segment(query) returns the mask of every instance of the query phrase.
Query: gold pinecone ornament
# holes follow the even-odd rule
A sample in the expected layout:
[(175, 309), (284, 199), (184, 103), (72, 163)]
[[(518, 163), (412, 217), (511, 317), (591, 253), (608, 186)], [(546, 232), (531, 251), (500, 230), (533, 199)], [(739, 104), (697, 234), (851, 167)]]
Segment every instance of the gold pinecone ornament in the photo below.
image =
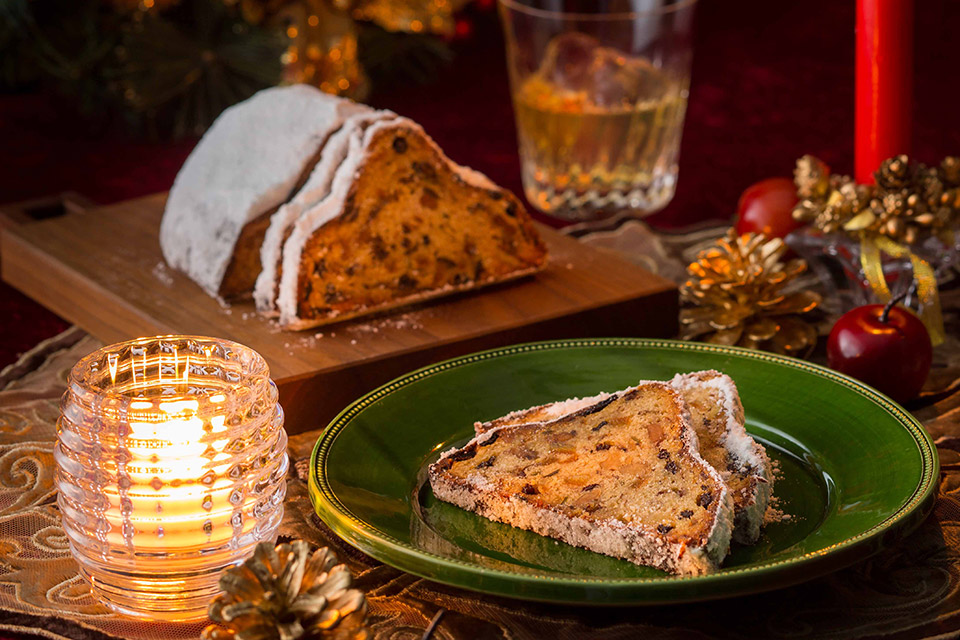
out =
[(209, 607), (209, 616), (214, 623), (203, 630), (202, 640), (366, 640), (372, 636), (365, 624), (367, 607), (364, 595), (359, 590), (350, 588), (352, 578), (347, 565), (338, 564), (335, 554), (326, 547), (317, 550), (311, 554), (309, 544), (303, 541), (274, 546), (269, 543), (259, 543), (253, 556), (239, 566), (225, 571), (220, 580), (220, 588), (225, 592), (216, 598)]
[(870, 202), (870, 194), (868, 188), (862, 185), (857, 185), (849, 176), (831, 175), (827, 165), (813, 156), (806, 155), (798, 159), (794, 173), (794, 178), (797, 189), (798, 203), (793, 212), (793, 217), (800, 221), (810, 223), (824, 233), (833, 233), (841, 230), (843, 226)]
[(681, 299), (688, 306), (680, 311), (681, 334), (684, 339), (696, 339), (716, 344), (737, 345), (792, 355), (804, 355), (814, 348), (817, 337), (816, 328), (801, 316), (817, 308), (821, 300), (819, 294), (808, 290), (790, 290), (795, 278), (806, 270), (806, 264), (802, 259), (782, 260), (787, 247), (780, 238), (768, 239), (761, 234), (746, 233), (740, 236), (731, 228), (725, 237), (718, 239), (715, 245), (699, 253), (696, 260), (686, 268), (691, 278), (681, 288)]
[(910, 245), (934, 235), (948, 245), (954, 241), (953, 235), (960, 222), (960, 158), (946, 157), (938, 167), (930, 167), (911, 161), (905, 154), (885, 160), (874, 175), (876, 185), (858, 185), (849, 176), (831, 175), (825, 164), (811, 156), (804, 156), (797, 161), (795, 180), (799, 201), (793, 212), (794, 219), (810, 223), (824, 234), (842, 231), (856, 235), (885, 236), (895, 241)]

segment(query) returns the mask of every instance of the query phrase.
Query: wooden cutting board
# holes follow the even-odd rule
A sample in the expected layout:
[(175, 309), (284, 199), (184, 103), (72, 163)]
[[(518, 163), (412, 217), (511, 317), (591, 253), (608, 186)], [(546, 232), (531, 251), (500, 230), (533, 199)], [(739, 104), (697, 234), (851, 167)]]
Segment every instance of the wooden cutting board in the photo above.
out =
[(155, 334), (195, 334), (229, 338), (258, 350), (267, 360), (279, 389), (291, 434), (323, 426), (352, 400), (402, 373), (427, 364), (475, 351), (524, 341), (591, 336), (674, 336), (677, 328), (678, 297), (675, 285), (614, 255), (591, 248), (544, 226), (539, 227), (551, 254), (546, 269), (534, 277), (434, 301), (370, 318), (353, 320), (299, 333), (285, 332), (256, 313), (251, 302), (224, 307), (185, 276), (167, 266), (161, 255), (157, 234), (167, 194), (158, 194), (105, 207), (0, 229), (0, 256), (3, 280), (106, 343)]

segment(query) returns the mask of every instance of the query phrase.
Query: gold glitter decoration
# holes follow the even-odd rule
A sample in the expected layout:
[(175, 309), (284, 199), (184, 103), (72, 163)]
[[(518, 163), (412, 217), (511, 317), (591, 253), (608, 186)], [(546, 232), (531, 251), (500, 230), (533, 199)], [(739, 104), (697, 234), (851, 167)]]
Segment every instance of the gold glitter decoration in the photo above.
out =
[(132, 11), (141, 11), (145, 12), (154, 10), (161, 11), (179, 2), (179, 0), (110, 0), (110, 2), (117, 10), (129, 12)]
[(275, 546), (269, 543), (259, 543), (253, 556), (242, 565), (225, 571), (220, 580), (220, 587), (225, 593), (217, 597), (209, 606), (209, 616), (215, 623), (203, 629), (202, 640), (366, 640), (372, 636), (365, 624), (367, 607), (365, 597), (359, 590), (350, 588), (352, 578), (346, 565), (338, 564), (335, 554), (325, 546), (310, 554), (308, 542), (300, 540)]
[(252, 24), (266, 23), (282, 27), (291, 42), (282, 58), (284, 69), (283, 80), (287, 83), (308, 83), (328, 93), (363, 101), (369, 92), (369, 81), (358, 58), (357, 20), (375, 23), (386, 31), (451, 36), (455, 30), (454, 14), (470, 0), (223, 0), (226, 4), (238, 6), (244, 19)]
[(793, 212), (794, 219), (810, 223), (824, 233), (843, 231), (855, 235), (879, 235), (910, 245), (934, 235), (946, 244), (951, 244), (960, 221), (960, 158), (946, 157), (937, 168), (913, 162), (905, 154), (885, 160), (875, 175), (876, 185), (857, 185), (849, 176), (831, 175), (825, 164), (811, 156), (804, 156), (797, 161), (795, 180), (799, 201)]
[(453, 34), (455, 25), (453, 15), (458, 10), (467, 4), (470, 0), (332, 0), (337, 7), (348, 12), (357, 20), (371, 21), (388, 31), (398, 31), (414, 33), (432, 33), (448, 36)]
[(365, 99), (369, 91), (368, 79), (358, 59), (357, 24), (350, 14), (338, 8), (332, 0), (223, 0), (228, 4), (238, 6), (244, 19), (252, 24), (267, 24), (282, 28), (290, 43), (280, 60), (283, 64), (283, 82), (288, 83), (303, 83), (315, 86), (328, 93), (361, 101)]
[(819, 294), (806, 290), (785, 293), (794, 279), (806, 270), (806, 264), (802, 259), (782, 260), (787, 247), (780, 238), (768, 239), (761, 234), (748, 233), (740, 236), (731, 228), (725, 237), (718, 239), (715, 245), (699, 253), (696, 260), (687, 267), (690, 278), (681, 288), (681, 298), (686, 306), (680, 312), (681, 336), (685, 339), (697, 339), (716, 344), (737, 345), (792, 355), (804, 355), (812, 351), (817, 339), (817, 330), (801, 316), (815, 309), (822, 302)]
[(345, 96), (357, 100), (363, 100), (369, 92), (368, 80), (357, 57), (357, 25), (350, 15), (333, 7), (327, 0), (304, 0), (290, 3), (277, 12), (277, 17), (287, 25), (286, 31), (292, 42), (284, 56), (284, 81), (290, 83), (305, 83), (313, 85), (328, 93)]

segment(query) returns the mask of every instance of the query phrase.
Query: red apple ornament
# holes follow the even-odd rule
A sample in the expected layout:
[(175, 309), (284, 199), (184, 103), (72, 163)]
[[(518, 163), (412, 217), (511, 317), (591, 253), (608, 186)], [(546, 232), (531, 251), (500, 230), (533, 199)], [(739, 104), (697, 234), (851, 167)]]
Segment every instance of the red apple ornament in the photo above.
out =
[(830, 333), (827, 346), (829, 367), (860, 380), (884, 393), (899, 403), (904, 403), (917, 395), (926, 381), (932, 362), (932, 348), (928, 332), (919, 318), (905, 308), (896, 305), (903, 295), (885, 306), (877, 304), (858, 307), (843, 315), (837, 322)]
[(787, 178), (769, 178), (753, 184), (743, 192), (738, 203), (735, 226), (737, 233), (741, 235), (748, 232), (761, 233), (770, 238), (782, 238), (792, 231), (804, 225), (793, 218), (792, 211), (798, 202), (794, 182)]

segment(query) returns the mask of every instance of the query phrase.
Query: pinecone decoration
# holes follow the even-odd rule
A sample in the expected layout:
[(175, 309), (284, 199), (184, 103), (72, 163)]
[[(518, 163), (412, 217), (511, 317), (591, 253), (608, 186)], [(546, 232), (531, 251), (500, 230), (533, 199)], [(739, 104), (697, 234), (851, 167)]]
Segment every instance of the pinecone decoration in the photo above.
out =
[(954, 241), (953, 235), (960, 222), (960, 158), (946, 157), (938, 167), (932, 168), (913, 162), (904, 154), (885, 160), (874, 175), (876, 185), (858, 185), (848, 176), (830, 175), (826, 165), (812, 156), (804, 156), (797, 161), (795, 180), (799, 201), (793, 212), (794, 219), (812, 224), (823, 233), (842, 231), (854, 234), (882, 235), (910, 245), (932, 235), (949, 245)]
[(797, 160), (794, 175), (798, 198), (803, 199), (814, 199), (818, 200), (825, 199), (830, 189), (830, 174), (829, 167), (819, 159), (811, 155), (805, 155)]
[(866, 187), (857, 185), (847, 176), (831, 175), (826, 164), (812, 156), (806, 155), (798, 159), (794, 174), (799, 202), (793, 210), (793, 216), (796, 220), (810, 223), (825, 233), (831, 233), (841, 230), (845, 224), (870, 202), (870, 195)]
[(943, 182), (946, 187), (955, 187), (960, 186), (960, 158), (947, 156), (941, 163), (938, 173), (939, 179)]
[(913, 175), (917, 168), (909, 159), (907, 155), (901, 155), (885, 160), (874, 174), (875, 181), (878, 187), (887, 191), (895, 191), (903, 189), (910, 185)]
[(773, 351), (790, 355), (806, 355), (816, 345), (817, 330), (800, 316), (816, 308), (821, 300), (817, 293), (806, 290), (788, 292), (792, 280), (805, 271), (806, 263), (800, 259), (781, 261), (787, 246), (778, 238), (769, 240), (763, 235), (750, 233), (739, 236), (731, 228), (725, 237), (718, 239), (716, 245), (701, 252), (687, 270), (691, 277), (681, 288), (681, 297), (687, 307), (680, 311), (681, 334), (684, 339), (698, 339), (715, 344), (736, 345)]
[(350, 588), (352, 578), (346, 565), (338, 564), (335, 554), (325, 547), (310, 554), (309, 544), (302, 540), (273, 546), (269, 543), (259, 543), (253, 556), (242, 565), (225, 571), (219, 580), (223, 592), (209, 606), (209, 616), (215, 623), (203, 629), (202, 640), (365, 640), (371, 636), (365, 622), (367, 608), (364, 596), (359, 590)]

